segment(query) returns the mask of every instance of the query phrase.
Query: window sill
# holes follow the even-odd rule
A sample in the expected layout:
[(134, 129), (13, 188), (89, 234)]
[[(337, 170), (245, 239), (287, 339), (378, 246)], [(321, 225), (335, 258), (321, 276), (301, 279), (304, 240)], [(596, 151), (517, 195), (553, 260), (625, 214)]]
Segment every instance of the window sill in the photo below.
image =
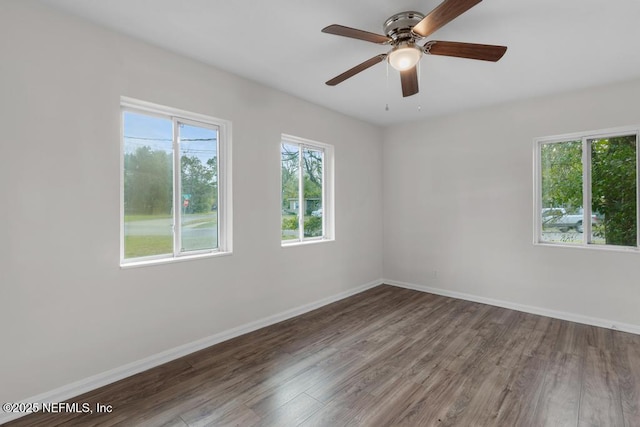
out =
[(280, 244), (282, 248), (286, 248), (311, 245), (326, 243), (335, 242), (335, 239), (332, 239), (324, 238), (322, 239), (312, 240), (298, 241), (288, 242), (284, 241)]
[(588, 250), (602, 251), (611, 252), (634, 253), (640, 253), (640, 248), (634, 247), (612, 246), (614, 245), (602, 245), (568, 244), (562, 243), (540, 242), (534, 242), (534, 246), (565, 248)]
[(121, 261), (120, 268), (124, 269), (146, 267), (164, 264), (169, 264), (178, 262), (191, 261), (193, 260), (211, 258), (232, 255), (232, 252), (214, 252), (201, 254), (188, 255), (177, 257), (156, 259), (150, 260), (146, 260), (126, 262)]

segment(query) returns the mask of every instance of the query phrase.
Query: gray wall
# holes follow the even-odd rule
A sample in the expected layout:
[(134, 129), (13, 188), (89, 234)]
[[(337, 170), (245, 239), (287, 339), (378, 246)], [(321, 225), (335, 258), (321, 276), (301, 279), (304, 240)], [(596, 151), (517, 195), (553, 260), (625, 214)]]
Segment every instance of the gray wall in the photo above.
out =
[[(353, 289), (382, 277), (381, 130), (205, 65), (107, 31), (29, 1), (1, 1), (0, 6), (0, 114), (3, 134), (0, 167), (2, 243), (0, 257), (0, 322), (3, 326), (0, 356), (0, 402), (27, 398), (196, 340)], [(230, 120), (233, 128), (234, 255), (141, 268), (119, 269), (119, 102), (122, 95)], [(335, 145), (336, 242), (292, 248), (280, 247), (280, 189), (279, 148), (281, 132)]]
[(640, 80), (576, 92), (508, 104), (389, 128), (385, 130), (384, 155), (384, 273), (386, 279), (482, 299), (490, 299), (554, 312), (587, 321), (610, 320), (609, 326), (619, 323), (640, 329), (639, 290), (640, 254), (569, 248), (533, 246), (533, 138), (640, 123)]

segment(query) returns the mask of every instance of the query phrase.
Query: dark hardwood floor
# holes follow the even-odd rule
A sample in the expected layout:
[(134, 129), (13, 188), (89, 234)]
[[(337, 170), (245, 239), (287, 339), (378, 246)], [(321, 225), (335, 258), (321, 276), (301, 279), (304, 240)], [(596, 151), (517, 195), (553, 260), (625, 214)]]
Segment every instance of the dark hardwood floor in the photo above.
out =
[(640, 426), (640, 336), (383, 285), (295, 318), (228, 341), (70, 400), (114, 405), (111, 414), (35, 414), (13, 421), (10, 426), (100, 425), (201, 426), (333, 426), (354, 425), (379, 426), (396, 425), (423, 426)]

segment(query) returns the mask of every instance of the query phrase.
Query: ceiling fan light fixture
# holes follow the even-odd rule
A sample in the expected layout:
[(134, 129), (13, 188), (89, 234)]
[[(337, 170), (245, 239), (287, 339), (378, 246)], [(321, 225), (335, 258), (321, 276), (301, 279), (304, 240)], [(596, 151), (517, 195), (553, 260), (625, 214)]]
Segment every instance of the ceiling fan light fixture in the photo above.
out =
[(405, 44), (396, 46), (388, 56), (388, 62), (393, 68), (399, 71), (404, 71), (413, 68), (419, 61), (422, 55), (422, 50), (416, 47), (415, 44)]

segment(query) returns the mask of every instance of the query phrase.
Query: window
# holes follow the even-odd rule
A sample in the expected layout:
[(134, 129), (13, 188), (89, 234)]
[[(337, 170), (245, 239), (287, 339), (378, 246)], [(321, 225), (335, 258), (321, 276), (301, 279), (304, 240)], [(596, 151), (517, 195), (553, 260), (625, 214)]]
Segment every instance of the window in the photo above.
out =
[(540, 139), (535, 142), (536, 173), (535, 242), (579, 246), (638, 249), (638, 130), (634, 128), (624, 128)]
[(230, 170), (229, 123), (213, 118), (127, 98), (122, 98), (121, 170), (121, 265), (161, 262), (172, 259), (231, 252)]
[(332, 172), (333, 158), (333, 150), (332, 146), (289, 136), (283, 135), (281, 147), (281, 208), (282, 212), (281, 225), (282, 245), (296, 243), (329, 240), (333, 238), (333, 176)]

